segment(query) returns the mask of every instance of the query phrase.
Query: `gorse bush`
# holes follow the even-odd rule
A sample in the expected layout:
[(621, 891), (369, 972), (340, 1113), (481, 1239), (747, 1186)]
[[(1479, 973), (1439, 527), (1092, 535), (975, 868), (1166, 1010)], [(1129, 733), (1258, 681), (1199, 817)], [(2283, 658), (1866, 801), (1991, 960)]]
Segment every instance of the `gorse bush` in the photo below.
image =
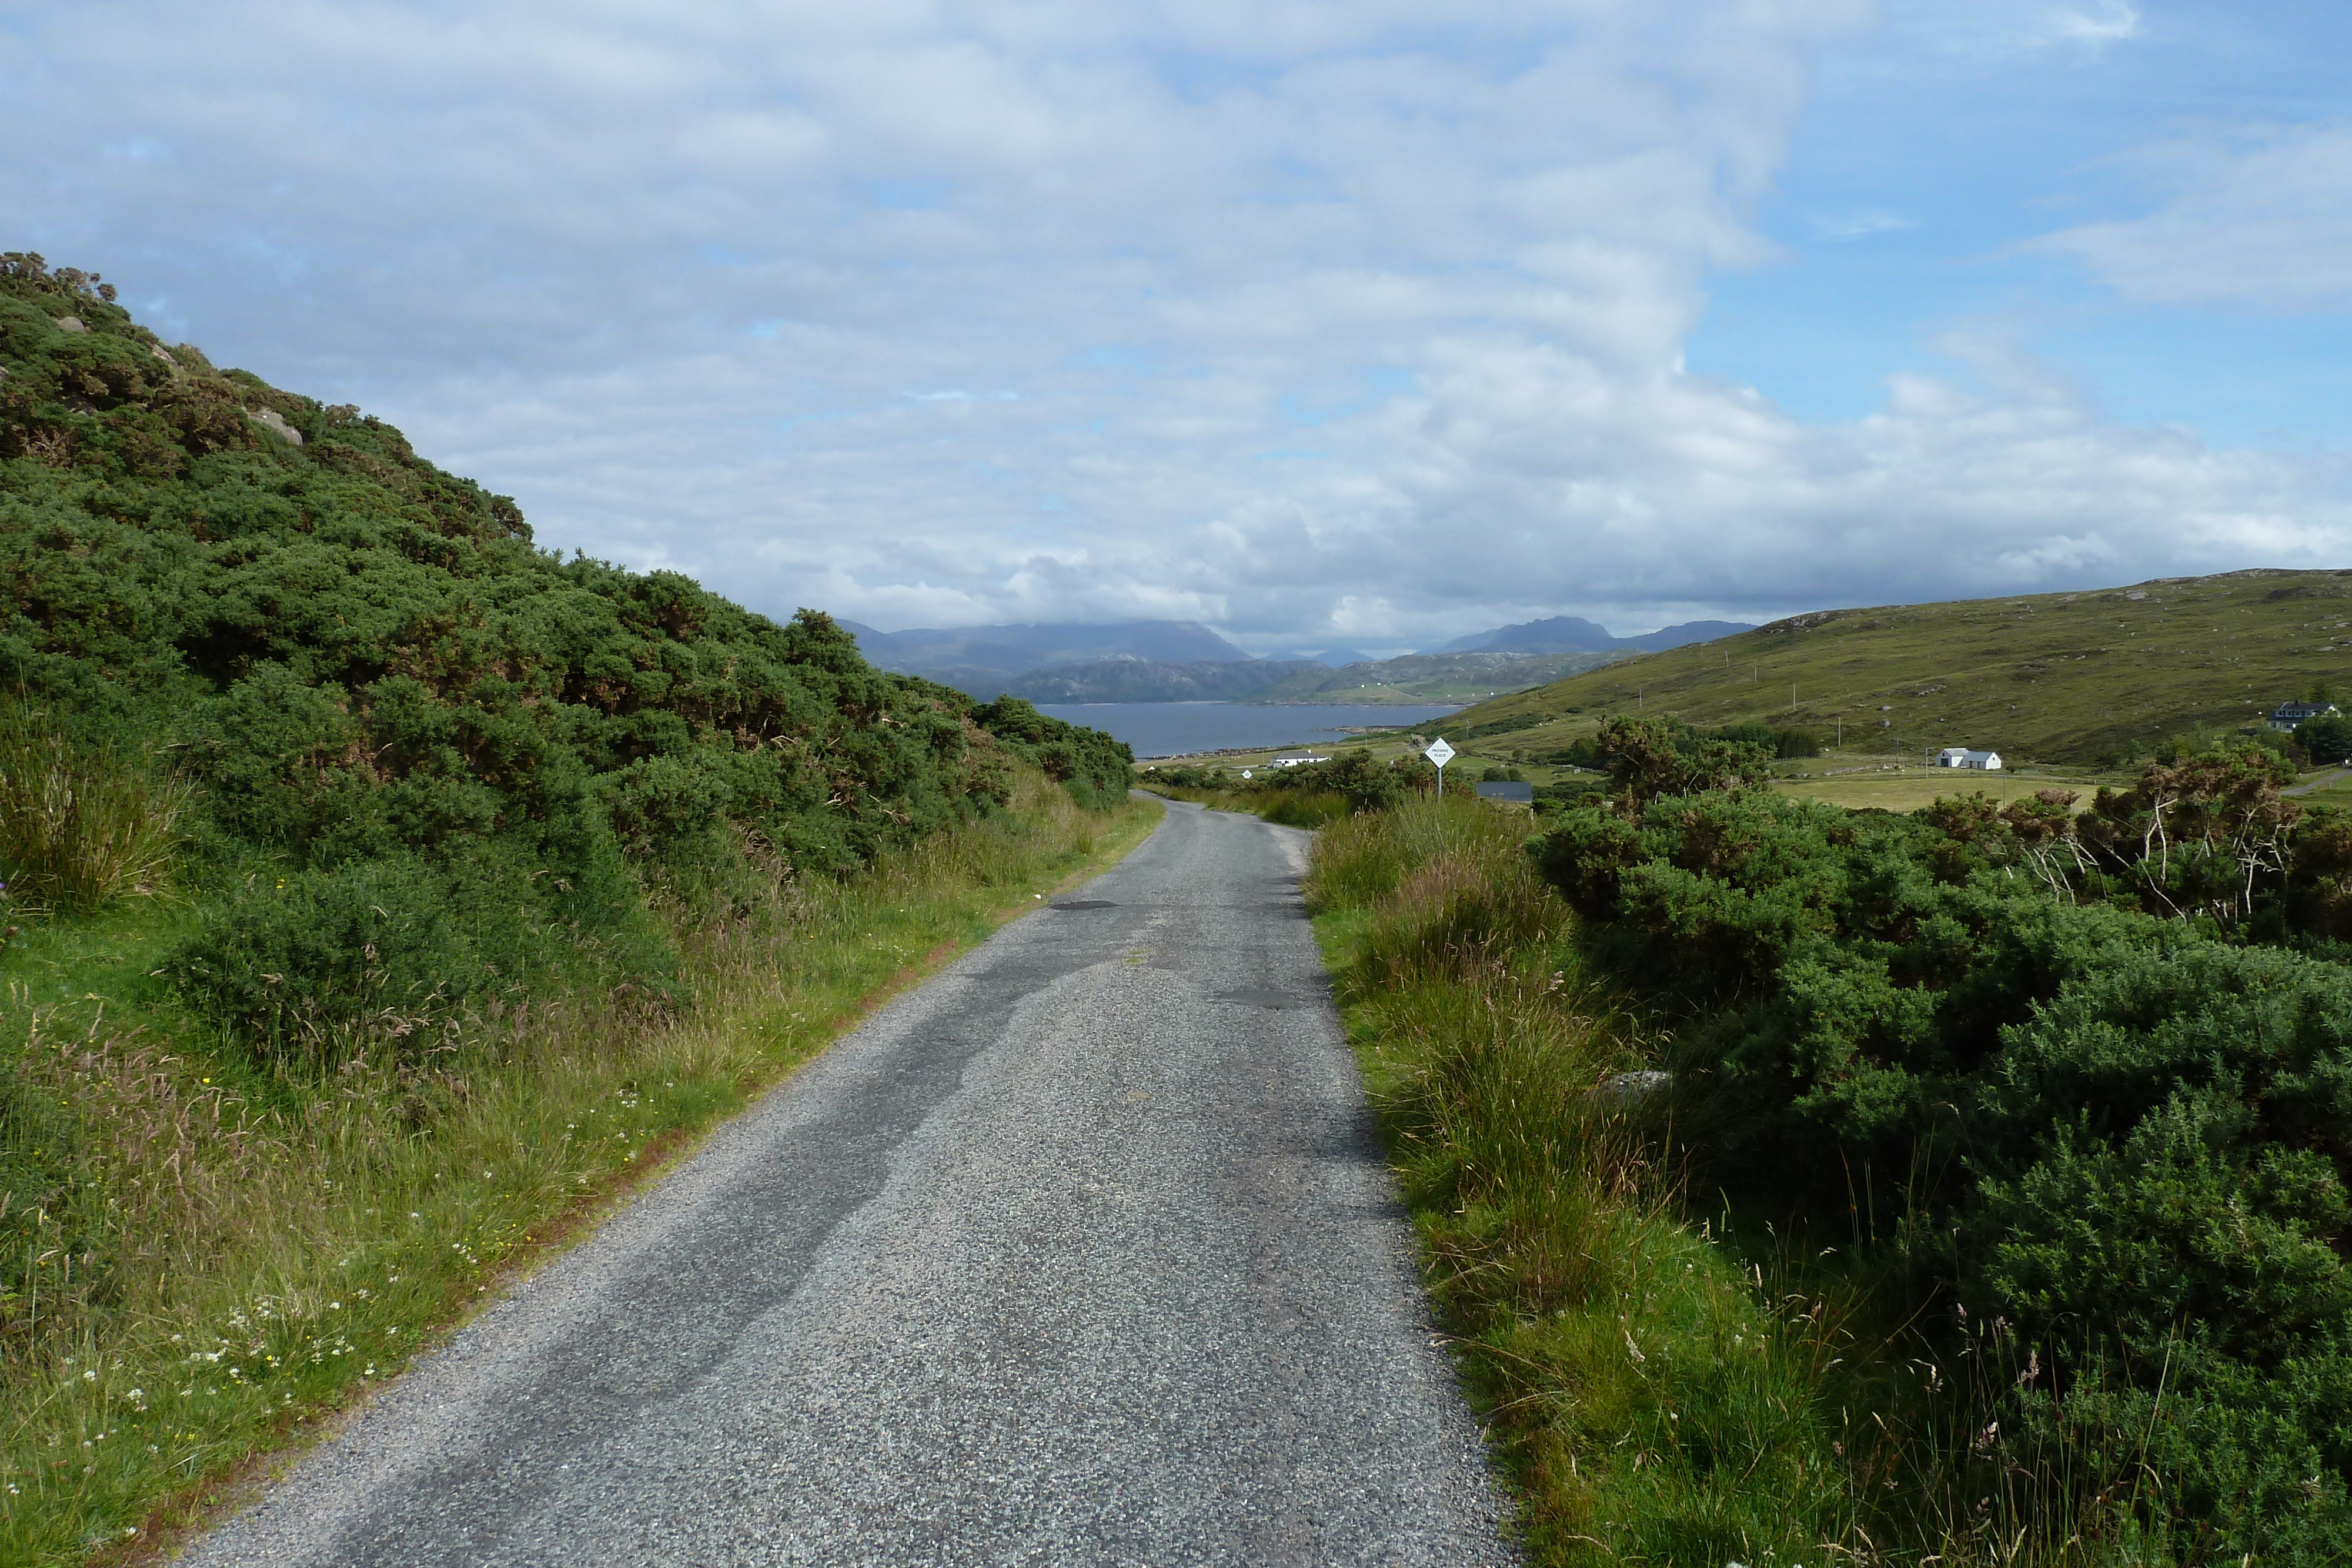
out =
[[(1355, 812), (1383, 809), (1419, 794), (1434, 794), (1438, 770), (1418, 756), (1377, 761), (1367, 749), (1352, 749), (1323, 761), (1286, 768), (1265, 767), (1250, 770), (1253, 777), (1244, 779), (1239, 770), (1221, 766), (1189, 765), (1151, 770), (1146, 780), (1153, 789), (1185, 800), (1254, 812), (1277, 823), (1315, 830)], [(1471, 787), (1458, 779), (1448, 785), (1448, 794), (1470, 794)]]
[(1024, 699), (1005, 695), (972, 710), (972, 719), (1008, 749), (1038, 766), (1048, 778), (1066, 784), (1082, 808), (1123, 801), (1134, 780), (1131, 748), (1101, 731), (1072, 726), (1043, 715)]
[(633, 883), (616, 864), (601, 886), (581, 886), (509, 856), (493, 854), (458, 864), (398, 854), (248, 881), (205, 908), (200, 929), (172, 956), (164, 968), (190, 999), (255, 1048), (274, 1056), (320, 1061), (342, 1055), (363, 1034), (389, 1038), (414, 1053), (499, 996), (514, 1002), (539, 978), (608, 980), (619, 990), (667, 1001), (675, 960)]
[(2340, 763), (2352, 757), (2352, 718), (2339, 713), (2323, 715), (2296, 727), (2294, 739), (2312, 761), (2324, 763)]
[[(645, 884), (691, 896), (726, 883), (712, 869), (755, 840), (801, 876), (833, 876), (1003, 804), (1017, 761), (1038, 765), (1085, 804), (1116, 803), (1130, 781), (1128, 748), (1010, 701), (980, 706), (950, 689), (870, 668), (847, 633), (814, 611), (778, 625), (667, 571), (642, 574), (539, 550), (513, 502), (437, 470), (383, 422), (284, 392), (155, 339), (86, 276), (14, 254), (0, 263), (0, 682), (53, 717), (54, 731), (0, 738), (0, 862), (70, 904), (152, 884), (183, 833), (200, 846), (207, 884), (202, 932), (168, 966), (196, 1005), (267, 1051), (320, 1045), (363, 1019), (446, 1018), (543, 972), (661, 992), (675, 964), (667, 938), (645, 919)], [(129, 762), (168, 753), (171, 774)]]
[(1717, 1180), (1776, 1197), (1832, 1234), (1860, 1213), (1888, 1216), (1878, 1247), (1909, 1287), (2014, 1329), (2033, 1369), (1990, 1413), (2000, 1431), (2065, 1455), (2087, 1531), (2110, 1541), (2147, 1529), (2171, 1552), (2310, 1563), (2352, 1560), (2352, 969), (2251, 936), (2292, 937), (2296, 907), (2330, 910), (2341, 833), (2323, 821), (2298, 873), (2293, 814), (2263, 753), (2224, 750), (2149, 768), (2135, 790), (2103, 794), (2078, 822), (2063, 800), (1944, 802), (1913, 819), (1853, 814), (1742, 787), (1645, 793), (1654, 737), (1621, 723), (1622, 797), (1566, 813), (1533, 861), (1587, 921), (1582, 945), (1611, 973), (1691, 1018), (1679, 1043), (1686, 1127)]
[[(1754, 758), (1761, 760), (1807, 758), (1822, 755), (1822, 738), (1813, 732), (1758, 723), (1732, 724), (1707, 730), (1696, 729), (1678, 720), (1670, 718), (1641, 723), (1643, 739), (1636, 750), (1646, 758), (1645, 766), (1655, 771), (1668, 753), (1676, 753), (1692, 761), (1717, 767), (1726, 757)], [(1625, 763), (1635, 752), (1628, 750), (1628, 732), (1606, 728), (1619, 721), (1604, 719), (1604, 732), (1574, 742), (1552, 755), (1554, 764), (1589, 769), (1604, 769)], [(1726, 753), (1725, 747), (1754, 748), (1750, 751)], [(1527, 723), (1541, 722), (1531, 716)]]

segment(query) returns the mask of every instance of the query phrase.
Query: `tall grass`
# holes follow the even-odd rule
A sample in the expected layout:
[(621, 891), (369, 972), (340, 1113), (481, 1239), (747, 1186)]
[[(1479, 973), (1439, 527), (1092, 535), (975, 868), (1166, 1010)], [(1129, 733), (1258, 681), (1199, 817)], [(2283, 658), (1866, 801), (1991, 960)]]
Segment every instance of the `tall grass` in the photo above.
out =
[(1639, 1029), (1580, 976), (1567, 941), (1569, 913), (1534, 874), (1518, 845), (1524, 825), (1475, 801), (1423, 800), (1336, 824), (1319, 841), (1307, 891), (1337, 970), (1342, 1000), (1422, 1238), (1433, 1294), (1521, 1496), (1525, 1541), (1538, 1562), (1794, 1564), (1847, 1532), (1836, 1458), (1816, 1416), (1821, 1367), (1833, 1354), (1823, 1315), (1810, 1303), (1770, 1302), (1681, 1220), (1670, 1142), (1650, 1135), (1625, 1077), (1650, 1061)]
[(1172, 785), (1153, 780), (1147, 775), (1141, 779), (1141, 787), (1170, 799), (1205, 805), (1216, 810), (1255, 814), (1274, 823), (1314, 830), (1348, 817), (1353, 809), (1345, 794), (1335, 790), (1232, 788), (1220, 789)]
[(33, 902), (79, 912), (93, 910), (120, 894), (150, 894), (160, 887), (181, 840), (179, 824), (190, 795), (184, 782), (158, 774), (147, 759), (128, 758), (106, 747), (89, 748), (71, 743), (42, 711), (14, 702), (0, 707), (0, 863), (18, 908)]
[(1720, 1568), (1722, 1564), (2082, 1565), (2168, 1561), (2136, 1543), (2128, 1498), (2085, 1496), (2086, 1451), (2062, 1431), (2004, 1439), (1986, 1414), (2033, 1373), (2002, 1323), (1925, 1334), (1897, 1282), (1849, 1274), (1806, 1239), (1727, 1228), (1728, 1213), (1693, 1211), (1685, 1188), (1675, 1092), (1645, 1077), (1671, 1062), (1675, 1043), (1657, 1021), (1631, 1016), (1580, 964), (1568, 910), (1531, 871), (1517, 822), (1475, 802), (1423, 799), (1336, 822), (1320, 835), (1307, 888), (1349, 1026), (1418, 1231), (1432, 1294), (1519, 1500), (1523, 1540), (1537, 1563)]
[[(0, 1173), (29, 1168), (30, 1138), (68, 1138), (70, 1158), (28, 1217), (0, 1207), (0, 1238), (22, 1260), (0, 1322), (0, 1562), (77, 1562), (100, 1542), (154, 1544), (203, 1509), (245, 1458), (401, 1367), (430, 1336), (487, 1295), (499, 1273), (576, 1231), (604, 1196), (642, 1176), (817, 1050), (885, 992), (1034, 903), (1032, 894), (1132, 846), (1157, 814), (1144, 804), (1088, 812), (1039, 776), (1025, 773), (1012, 810), (940, 834), (847, 881), (800, 882), (771, 856), (762, 896), (737, 897), (680, 932), (691, 1005), (657, 1011), (624, 998), (571, 994), (477, 1011), (423, 1059), (361, 1032), (321, 1070), (243, 1063), (226, 1042), (206, 1043), (151, 993), (142, 1019), (119, 1006), (11, 991), (4, 1104), (62, 1112), (0, 1121)], [(92, 976), (131, 976), (172, 931), (120, 921), (40, 928), (32, 961)]]

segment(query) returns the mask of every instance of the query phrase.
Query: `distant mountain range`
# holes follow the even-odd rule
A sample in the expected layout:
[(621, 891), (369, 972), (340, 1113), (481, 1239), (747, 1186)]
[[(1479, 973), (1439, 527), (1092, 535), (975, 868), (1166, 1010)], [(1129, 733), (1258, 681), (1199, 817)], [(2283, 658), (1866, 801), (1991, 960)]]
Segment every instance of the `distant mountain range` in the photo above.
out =
[(1198, 622), (1159, 621), (1094, 624), (1024, 624), (884, 632), (844, 620), (867, 660), (881, 668), (923, 676), (986, 700), (1006, 694), (1045, 704), (1214, 700), (1288, 703), (1381, 703), (1475, 700), (1632, 655), (1702, 642), (1749, 629), (1732, 622), (1699, 622), (1620, 639), (1594, 622), (1566, 616), (1492, 630), (1457, 640), (1434, 653), (1377, 661), (1351, 649), (1330, 649), (1318, 658), (1261, 661)]
[(1105, 660), (1025, 674), (1004, 688), (1011, 695), (1041, 704), (1222, 700), (1261, 704), (1381, 705), (1475, 701), (1632, 656), (1630, 650), (1542, 654), (1495, 653), (1447, 655), (1410, 654), (1386, 661), (1356, 661), (1337, 670), (1316, 659), (1173, 664), (1129, 658)]
[(1710, 641), (1755, 629), (1751, 624), (1716, 621), (1692, 622), (1631, 637), (1618, 638), (1602, 626), (1578, 617), (1562, 616), (1506, 626), (1454, 640), (1433, 652), (1440, 654), (1478, 652), (1533, 653), (1626, 651), (1657, 652)]
[(931, 679), (989, 701), (1030, 673), (1120, 659), (1178, 665), (1254, 663), (1250, 654), (1197, 622), (1156, 621), (1100, 624), (1016, 624), (950, 629), (916, 629), (888, 633), (843, 620), (837, 622), (855, 635), (866, 660), (879, 667)]

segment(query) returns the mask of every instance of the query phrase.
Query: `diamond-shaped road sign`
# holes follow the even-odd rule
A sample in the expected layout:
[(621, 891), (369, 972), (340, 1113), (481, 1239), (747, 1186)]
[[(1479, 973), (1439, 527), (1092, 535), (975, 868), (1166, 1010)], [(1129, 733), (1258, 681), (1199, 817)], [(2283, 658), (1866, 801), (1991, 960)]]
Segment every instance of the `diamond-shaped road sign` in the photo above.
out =
[(1441, 768), (1448, 763), (1455, 754), (1454, 750), (1443, 737), (1439, 737), (1424, 750), (1424, 756), (1437, 767)]

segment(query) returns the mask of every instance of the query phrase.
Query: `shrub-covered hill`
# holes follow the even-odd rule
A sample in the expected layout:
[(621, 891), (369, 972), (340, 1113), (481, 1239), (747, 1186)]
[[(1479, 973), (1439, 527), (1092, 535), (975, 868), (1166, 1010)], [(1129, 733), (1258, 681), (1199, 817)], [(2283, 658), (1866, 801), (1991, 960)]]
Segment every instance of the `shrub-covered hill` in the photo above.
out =
[[(21, 696), (8, 724), (90, 797), (172, 800), (169, 774), (187, 785), (183, 862), (205, 917), (173, 969), (190, 1001), (258, 1040), (321, 1042), (336, 1025), (389, 1010), (428, 1015), (550, 968), (657, 985), (668, 961), (646, 889), (709, 903), (756, 862), (777, 873), (831, 873), (1003, 800), (1016, 756), (1066, 781), (1082, 804), (1126, 789), (1130, 754), (1108, 737), (868, 666), (830, 618), (809, 611), (780, 626), (671, 573), (640, 574), (539, 550), (514, 503), (436, 468), (382, 421), (282, 392), (139, 327), (98, 278), (12, 253), (0, 267), (0, 680)], [(77, 883), (11, 837), (15, 893), (64, 902)]]
[(1759, 722), (1831, 734), (1890, 753), (1962, 744), (2029, 759), (2087, 764), (2126, 762), (2152, 753), (2178, 735), (2225, 734), (2324, 682), (2352, 688), (2352, 644), (2336, 634), (2352, 629), (2352, 572), (2258, 570), (2095, 591), (1817, 612), (1712, 642), (1633, 658), (1479, 705), (1451, 720), (1449, 734), (1482, 726), (1508, 726), (1513, 747), (1537, 753), (1591, 734), (1601, 715), (1639, 711), (1706, 727)]

